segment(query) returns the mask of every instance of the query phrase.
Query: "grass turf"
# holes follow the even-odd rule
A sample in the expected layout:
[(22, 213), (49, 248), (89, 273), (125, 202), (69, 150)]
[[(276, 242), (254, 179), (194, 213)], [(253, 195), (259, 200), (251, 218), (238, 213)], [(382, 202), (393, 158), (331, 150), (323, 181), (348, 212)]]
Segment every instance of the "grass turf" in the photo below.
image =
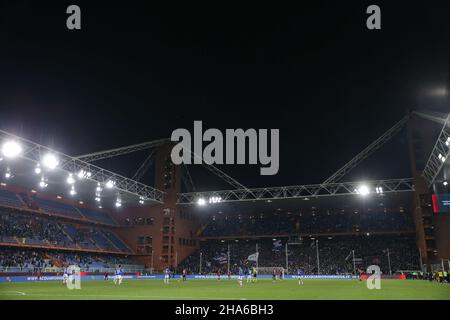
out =
[(289, 299), (324, 300), (328, 299), (363, 300), (381, 299), (386, 300), (419, 299), (450, 300), (450, 284), (440, 284), (417, 280), (382, 280), (380, 290), (368, 290), (365, 281), (343, 279), (339, 280), (321, 280), (315, 279), (305, 280), (303, 285), (299, 285), (295, 279), (287, 279), (274, 282), (269, 279), (259, 279), (257, 283), (247, 284), (244, 280), (244, 286), (240, 288), (236, 280), (196, 280), (190, 279), (184, 283), (172, 278), (170, 284), (164, 284), (162, 280), (126, 280), (119, 286), (114, 285), (112, 281), (82, 281), (81, 290), (69, 290), (59, 282), (0, 283), (0, 300), (7, 300), (28, 299), (61, 300), (65, 299), (100, 300), (117, 299), (121, 300), (160, 299), (164, 300), (177, 299), (185, 300), (196, 299), (202, 300), (211, 299), (223, 300), (262, 299)]

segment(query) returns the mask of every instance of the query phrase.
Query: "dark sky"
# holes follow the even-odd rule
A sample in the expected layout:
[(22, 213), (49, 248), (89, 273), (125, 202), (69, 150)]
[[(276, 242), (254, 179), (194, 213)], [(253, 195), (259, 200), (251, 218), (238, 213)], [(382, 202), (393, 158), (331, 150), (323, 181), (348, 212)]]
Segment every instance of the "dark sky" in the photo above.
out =
[[(259, 177), (259, 166), (219, 166), (246, 186), (261, 186), (320, 183), (404, 116), (408, 110), (425, 107), (445, 112), (449, 109), (448, 100), (429, 96), (430, 89), (448, 85), (448, 59), (449, 55), (448, 11), (440, 1), (422, 1), (415, 4), (405, 1), (376, 2), (382, 9), (382, 30), (370, 31), (366, 28), (366, 7), (373, 2), (357, 1), (313, 1), (308, 5), (302, 1), (301, 6), (276, 8), (274, 3), (243, 8), (222, 2), (204, 7), (173, 7), (143, 6), (144, 1), (105, 2), (60, 1), (52, 5), (46, 1), (0, 1), (0, 128), (74, 155), (166, 137), (176, 128), (192, 128), (194, 120), (203, 120), (204, 128), (280, 128), (280, 172), (275, 176)], [(402, 133), (344, 180), (410, 177), (405, 135)], [(146, 155), (140, 154), (121, 161), (110, 160), (101, 164), (121, 173), (132, 175)], [(228, 187), (200, 168), (191, 168), (194, 181), (199, 188), (219, 189)], [(82, 31), (66, 30), (66, 6), (77, 3), (82, 8)]]

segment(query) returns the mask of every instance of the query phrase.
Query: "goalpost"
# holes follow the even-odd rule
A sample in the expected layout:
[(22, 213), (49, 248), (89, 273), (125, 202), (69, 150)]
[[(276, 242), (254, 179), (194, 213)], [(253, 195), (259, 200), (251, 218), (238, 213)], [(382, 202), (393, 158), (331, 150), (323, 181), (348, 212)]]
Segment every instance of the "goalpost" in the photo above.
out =
[(282, 275), (283, 277), (286, 273), (287, 275), (287, 271), (284, 267), (278, 266), (280, 267), (271, 267), (259, 266), (258, 269), (258, 274), (261, 275), (272, 275), (274, 268), (277, 273), (277, 275)]

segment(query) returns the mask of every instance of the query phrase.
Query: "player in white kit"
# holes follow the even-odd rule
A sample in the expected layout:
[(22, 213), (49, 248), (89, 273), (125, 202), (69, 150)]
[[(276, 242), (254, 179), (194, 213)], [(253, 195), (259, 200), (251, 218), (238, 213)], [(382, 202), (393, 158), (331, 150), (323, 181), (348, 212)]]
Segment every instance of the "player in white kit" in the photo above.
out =
[(67, 268), (64, 268), (63, 275), (63, 285), (66, 285), (68, 281), (69, 277)]
[(164, 271), (164, 283), (168, 284), (169, 282), (170, 276), (170, 272), (169, 268), (166, 268)]
[(252, 269), (250, 268), (248, 268), (247, 275), (247, 283), (253, 282), (252, 281)]

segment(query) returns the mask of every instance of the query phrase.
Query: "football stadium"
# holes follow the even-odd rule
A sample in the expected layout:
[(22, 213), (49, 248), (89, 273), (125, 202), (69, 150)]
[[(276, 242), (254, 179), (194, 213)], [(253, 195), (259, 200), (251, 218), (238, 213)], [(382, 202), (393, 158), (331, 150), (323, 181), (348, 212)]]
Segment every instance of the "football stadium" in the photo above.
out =
[[(320, 184), (257, 188), (247, 188), (212, 164), (204, 164), (206, 171), (230, 184), (230, 190), (197, 191), (187, 165), (174, 165), (170, 154), (174, 144), (169, 138), (77, 156), (71, 156), (1, 130), (2, 147), (1, 220), (0, 298), (5, 299), (450, 299), (449, 272), (449, 225), (447, 184), (445, 174), (446, 160), (450, 152), (449, 115), (415, 111), (401, 120)], [(371, 181), (342, 182), (346, 174), (395, 136), (405, 134), (410, 137), (411, 154), (418, 155), (415, 149), (425, 126), (438, 134), (436, 143), (426, 143), (433, 147), (423, 168), (417, 168), (412, 177)], [(152, 168), (156, 184), (150, 186), (99, 167), (94, 162), (144, 150), (146, 157), (136, 176)], [(383, 290), (369, 290), (365, 283), (372, 281), (375, 275)], [(76, 276), (81, 290), (68, 290), (66, 286), (75, 285)]]
[(450, 120), (447, 42), (430, 8), (426, 25), (404, 27), (407, 16), (391, 14), (412, 8), (380, 7), (383, 12), (382, 30), (370, 29), (364, 4), (322, 8), (317, 4), (295, 16), (220, 16), (221, 8), (194, 18), (183, 10), (162, 12), (144, 9), (143, 5), (106, 8), (87, 4), (42, 6), (25, 1), (6, 1), (0, 12), (0, 34), (6, 45), (0, 54), (0, 300), (446, 300), (450, 300)]

